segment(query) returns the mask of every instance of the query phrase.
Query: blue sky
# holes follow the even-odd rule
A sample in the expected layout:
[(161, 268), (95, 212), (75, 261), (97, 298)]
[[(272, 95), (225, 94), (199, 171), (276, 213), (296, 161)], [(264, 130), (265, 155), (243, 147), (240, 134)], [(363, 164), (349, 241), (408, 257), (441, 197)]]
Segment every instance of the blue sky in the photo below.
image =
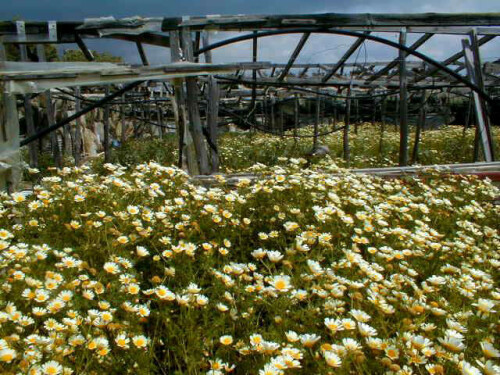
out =
[[(0, 0), (9, 3), (8, 7), (2, 6), (0, 12), (0, 19), (6, 20), (16, 17), (27, 20), (81, 20), (88, 17), (113, 16), (117, 18), (136, 15), (170, 17), (188, 15), (227, 14), (279, 14), (336, 12), (343, 13), (362, 13), (461, 12), (489, 12), (500, 11), (499, 0), (396, 0), (329, 0), (205, 0), (180, 1), (158, 0), (32, 0)], [(339, 58), (352, 42), (352, 38), (314, 35), (307, 43), (297, 62), (313, 62), (330, 63)], [(284, 36), (262, 39), (259, 43), (259, 60), (264, 61), (285, 62), (297, 43), (299, 35)], [(437, 59), (443, 59), (461, 49), (460, 37), (450, 36), (440, 36), (431, 39), (420, 51), (425, 52)], [(88, 41), (90, 48), (102, 51), (106, 50), (125, 57), (127, 62), (138, 63), (140, 59), (132, 42)], [(214, 54), (214, 61), (251, 61), (251, 50), (250, 43), (242, 43), (237, 45), (219, 50)], [(396, 51), (373, 43), (368, 43), (350, 60), (388, 60), (396, 56)], [(147, 47), (146, 51), (151, 62), (157, 64), (169, 62), (169, 50), (164, 48)], [(500, 41), (494, 40), (485, 46), (481, 52), (484, 60), (491, 60), (500, 57)], [(212, 38), (219, 40), (236, 33), (220, 33)], [(385, 36), (395, 41), (398, 35), (384, 34)], [(62, 48), (75, 48), (75, 45), (66, 45)], [(414, 36), (409, 43), (418, 37)]]

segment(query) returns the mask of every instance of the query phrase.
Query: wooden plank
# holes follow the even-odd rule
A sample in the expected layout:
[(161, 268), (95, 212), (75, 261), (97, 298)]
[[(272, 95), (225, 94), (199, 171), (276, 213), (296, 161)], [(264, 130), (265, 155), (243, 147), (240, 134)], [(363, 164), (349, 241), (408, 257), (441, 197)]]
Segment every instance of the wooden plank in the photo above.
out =
[[(355, 41), (345, 53), (342, 57), (334, 66), (329, 72), (324, 75), (321, 81), (323, 82), (323, 83), (328, 81), (343, 65), (356, 50), (365, 42), (366, 38), (364, 37), (360, 37)], [(369, 34), (371, 32), (365, 32), (365, 34)]]
[(290, 58), (284, 69), (278, 78), (278, 81), (283, 81), (284, 79), (287, 75), (298, 56), (308, 39), (310, 35), (310, 33), (308, 32), (303, 34), (297, 45)]
[(429, 13), (395, 14), (371, 13), (359, 14), (337, 13), (325, 13), (323, 14), (277, 15), (262, 16), (258, 15), (218, 16), (202, 17), (164, 18), (162, 25), (162, 31), (176, 30), (180, 27), (189, 27), (193, 30), (213, 29), (226, 30), (280, 29), (306, 27), (331, 28), (333, 24), (335, 27), (356, 26), (371, 26), (375, 25), (380, 27), (391, 26), (401, 27), (406, 26), (434, 26), (438, 27), (449, 26), (500, 26), (500, 13)]

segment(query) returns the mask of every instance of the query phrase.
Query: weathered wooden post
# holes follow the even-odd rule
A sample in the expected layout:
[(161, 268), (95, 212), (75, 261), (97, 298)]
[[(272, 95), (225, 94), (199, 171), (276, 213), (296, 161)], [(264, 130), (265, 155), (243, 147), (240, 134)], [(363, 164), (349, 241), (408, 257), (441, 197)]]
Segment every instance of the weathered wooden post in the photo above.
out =
[(344, 159), (346, 162), (349, 167), (350, 161), (350, 156), (349, 133), (350, 124), (351, 104), (351, 86), (349, 86), (348, 91), (346, 102), (346, 113), (343, 134), (343, 149)]
[(354, 133), (357, 135), (358, 134), (359, 116), (359, 99), (355, 99), (354, 101), (355, 109), (354, 129)]
[[(50, 133), (51, 146), (54, 160), (56, 167), (61, 168), (62, 166), (61, 152), (59, 146), (57, 134), (58, 132), (54, 131)], [(46, 104), (46, 108), (48, 123), (49, 126), (55, 124), (55, 119), (54, 110), (52, 102), (51, 93), (48, 89), (43, 96), (45, 100)], [(44, 46), (39, 43), (36, 47), (38, 58), (41, 63), (46, 61)]]
[[(213, 76), (208, 76), (207, 101), (207, 126), (209, 134), (209, 144), (211, 167), (211, 172), (213, 173), (218, 172), (220, 161), (219, 153), (217, 144), (218, 132), (218, 116), (220, 92), (217, 81)], [(209, 32), (203, 32), (202, 41), (204, 47), (209, 46)], [(212, 63), (212, 54), (210, 50), (204, 53), (206, 63)]]
[(299, 95), (295, 94), (294, 107), (294, 141), (295, 145), (296, 145), (298, 141), (298, 136), (297, 138), (298, 133), (299, 121), (299, 105), (300, 105), (298, 96)]
[(422, 90), (422, 94), (420, 106), (419, 117), (416, 128), (415, 139), (412, 155), (412, 164), (418, 163), (418, 155), (420, 139), (422, 129), (425, 127), (426, 119), (426, 89)]
[(279, 113), (280, 118), (279, 123), (279, 133), (282, 137), (284, 130), (284, 116), (283, 105), (283, 101), (281, 105), (280, 104)]
[[(408, 137), (409, 133), (408, 128), (408, 115), (407, 111), (408, 107), (407, 98), (407, 81), (406, 58), (406, 52), (400, 49), (399, 52), (399, 56), (400, 62), (399, 67), (400, 89), (400, 140), (399, 163), (400, 166), (406, 166), (408, 163)], [(407, 33), (406, 28), (402, 28), (400, 33), (399, 44), (406, 46)]]
[[(481, 144), (483, 151), (485, 161), (489, 162), (494, 160), (494, 152), (493, 139), (491, 133), (489, 119), (487, 115), (486, 106), (483, 99), (474, 90), (473, 95), (477, 126), (476, 127), (476, 133), (474, 157), (474, 162), (478, 161), (479, 151), (479, 143)], [(481, 68), (481, 61), (479, 53), (479, 47), (475, 31), (472, 31), (470, 35), (470, 41), (466, 39), (462, 40), (465, 62), (469, 79), (480, 88), (484, 90), (484, 85)]]
[[(35, 128), (33, 120), (33, 110), (31, 102), (31, 94), (24, 94), (23, 97), (25, 113), (25, 118), (27, 130), (27, 137), (31, 136), (35, 134)], [(38, 156), (37, 143), (34, 142), (28, 145), (29, 151), (29, 165), (34, 168), (38, 167)], [(27, 53), (27, 48), (25, 44), (19, 44), (20, 55), (21, 61), (29, 61)], [(25, 34), (23, 23), (16, 23), (17, 29), (17, 34)]]
[[(103, 120), (104, 128), (104, 160), (107, 164), (111, 161), (110, 146), (110, 133), (109, 118), (110, 112), (109, 103), (104, 106)], [(109, 85), (105, 85), (105, 91), (104, 95), (105, 97), (109, 95), (110, 93), (110, 89)]]
[[(194, 146), (199, 167), (199, 174), (210, 174), (210, 168), (208, 162), (208, 153), (205, 145), (198, 103), (199, 89), (198, 91), (197, 77), (188, 77), (185, 79), (186, 85), (186, 94), (187, 108), (189, 116), (189, 131), (192, 135)], [(186, 57), (187, 61), (194, 62), (193, 51), (193, 43), (190, 30), (188, 29), (182, 29), (182, 44), (184, 56)]]
[(123, 144), (126, 140), (127, 125), (126, 122), (126, 103), (125, 105), (126, 98), (125, 94), (121, 96), (122, 105), (121, 103), (120, 107), (120, 111), (121, 127), (121, 143)]
[(381, 107), (381, 127), (379, 145), (379, 153), (381, 159), (383, 156), (383, 147), (384, 135), (386, 119), (385, 114), (386, 116), (386, 97), (384, 96), (382, 100)]
[[(256, 124), (255, 123), (256, 116), (255, 115), (257, 86), (256, 87), (257, 75), (257, 70), (253, 68), (252, 73), (252, 79), (253, 83), (252, 88), (252, 97), (251, 101), (250, 110), (252, 114), (250, 119), (251, 119), (252, 124)], [(254, 36), (252, 40), (252, 63), (256, 63), (257, 60), (258, 46), (257, 31), (254, 31), (253, 34)]]
[[(75, 165), (78, 166), (81, 164), (82, 140), (82, 131), (81, 126), (80, 119), (79, 117), (75, 119), (74, 134), (74, 138), (73, 136), (74, 142), (73, 153), (75, 161)], [(81, 103), (80, 96), (81, 94), (80, 87), (76, 86), (74, 91), (75, 95), (75, 114), (81, 110)]]
[(316, 97), (316, 109), (314, 126), (313, 143), (313, 150), (316, 150), (318, 146), (318, 131), (319, 127), (320, 111), (320, 97), (318, 94)]
[(271, 101), (271, 133), (274, 133), (275, 125), (275, 115), (274, 110), (275, 104), (275, 100), (274, 96), (272, 96), (270, 97)]

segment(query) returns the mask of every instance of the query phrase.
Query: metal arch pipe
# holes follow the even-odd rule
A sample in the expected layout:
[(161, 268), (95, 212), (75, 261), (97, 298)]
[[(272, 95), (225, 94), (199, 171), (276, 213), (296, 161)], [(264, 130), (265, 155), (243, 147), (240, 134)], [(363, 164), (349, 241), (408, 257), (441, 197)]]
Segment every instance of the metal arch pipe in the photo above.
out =
[(376, 36), (352, 31), (335, 29), (300, 28), (295, 29), (268, 31), (249, 34), (244, 35), (224, 40), (204, 47), (194, 52), (197, 55), (232, 44), (255, 38), (259, 38), (287, 34), (303, 33), (307, 32), (311, 33), (328, 34), (342, 35), (367, 39), (404, 51), (410, 55), (417, 57), (426, 62), (445, 72), (464, 84), (489, 103), (494, 101), (485, 91), (462, 76), (439, 62), (419, 52), (395, 42)]

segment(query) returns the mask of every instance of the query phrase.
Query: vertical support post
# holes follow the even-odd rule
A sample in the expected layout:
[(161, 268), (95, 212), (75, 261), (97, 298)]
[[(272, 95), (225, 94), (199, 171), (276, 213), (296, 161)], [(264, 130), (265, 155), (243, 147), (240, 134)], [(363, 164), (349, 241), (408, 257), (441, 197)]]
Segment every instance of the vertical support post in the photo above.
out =
[(426, 120), (426, 93), (425, 88), (422, 92), (419, 115), (419, 120), (418, 118), (416, 130), (415, 139), (412, 155), (412, 164), (418, 163), (418, 155), (420, 139), (422, 130), (425, 126)]
[(336, 129), (338, 120), (337, 106), (337, 102), (334, 98), (333, 101), (333, 129)]
[(161, 127), (159, 129), (159, 133), (160, 139), (163, 139), (163, 136), (165, 132), (163, 116), (163, 110), (161, 105), (161, 101), (156, 101), (156, 105), (157, 119), (159, 125), (161, 125)]
[[(110, 112), (109, 103), (104, 106), (103, 120), (104, 128), (104, 159), (107, 164), (111, 161), (110, 146), (110, 129), (109, 118)], [(105, 90), (105, 96), (109, 96), (110, 93), (110, 89), (109, 85), (106, 85)]]
[[(199, 170), (194, 149), (194, 146), (192, 138), (187, 128), (188, 124), (185, 99), (184, 80), (182, 79), (173, 79), (174, 95), (172, 99), (173, 110), (175, 119), (179, 144), (179, 155), (178, 166), (183, 169), (187, 169), (189, 173), (198, 174)], [(180, 36), (178, 31), (171, 31), (169, 35), (170, 36), (171, 50), (171, 61), (175, 63), (180, 61), (184, 58), (182, 49)]]
[(472, 91), (469, 96), (469, 101), (468, 101), (466, 117), (464, 123), (464, 134), (466, 130), (467, 129), (468, 129), (470, 125), (471, 121), (471, 115), (473, 107), (473, 96)]
[(298, 135), (299, 119), (299, 99), (297, 94), (295, 94), (294, 107), (294, 142), (296, 146), (298, 140), (297, 135)]
[(349, 134), (350, 126), (351, 104), (351, 86), (349, 86), (347, 95), (346, 108), (346, 113), (343, 134), (343, 149), (344, 159), (346, 162), (349, 167), (350, 161), (350, 155)]
[(280, 117), (279, 126), (280, 124), (279, 133), (282, 137), (284, 130), (284, 116), (283, 105), (280, 105), (279, 113)]
[[(220, 158), (219, 156), (217, 143), (218, 133), (218, 119), (219, 101), (220, 93), (217, 81), (213, 76), (209, 76), (208, 80), (207, 105), (207, 126), (209, 134), (209, 144), (211, 167), (211, 172), (214, 173), (219, 171)], [(204, 47), (209, 46), (209, 32), (203, 32), (202, 41)], [(210, 50), (204, 53), (206, 63), (212, 63), (212, 54)]]
[(317, 150), (318, 144), (318, 131), (319, 127), (320, 109), (320, 97), (318, 94), (316, 97), (316, 109), (314, 126), (313, 143), (313, 151)]
[[(56, 167), (61, 168), (62, 166), (62, 162), (60, 149), (57, 135), (57, 131), (50, 132), (51, 145), (53, 156)], [(55, 117), (53, 104), (52, 102), (50, 90), (49, 90), (44, 93), (44, 97), (46, 102), (46, 106), (47, 116), (49, 126), (55, 123)]]
[(355, 109), (355, 113), (354, 128), (354, 132), (357, 136), (358, 132), (359, 118), (359, 99), (357, 99), (354, 101)]
[(383, 146), (384, 136), (386, 121), (386, 116), (385, 118), (386, 112), (386, 97), (383, 97), (381, 105), (381, 128), (379, 146), (379, 156), (380, 160), (382, 159), (383, 155)]
[[(29, 137), (35, 135), (35, 127), (33, 117), (33, 110), (31, 102), (31, 94), (24, 94), (23, 96), (25, 115), (25, 119), (27, 131), (27, 136)], [(37, 143), (33, 142), (28, 145), (29, 153), (29, 165), (34, 168), (38, 167), (38, 156)], [(25, 44), (19, 44), (20, 53), (21, 61), (29, 61), (27, 54), (27, 48)], [(18, 34), (22, 31), (18, 26)], [(24, 28), (21, 29), (24, 31)]]
[[(74, 142), (73, 153), (75, 161), (75, 166), (79, 166), (81, 162), (82, 140), (82, 131), (81, 126), (80, 119), (79, 117), (75, 119), (74, 136)], [(75, 89), (75, 113), (79, 112), (81, 109), (80, 91), (80, 87), (76, 86)]]
[(121, 128), (121, 143), (123, 144), (126, 140), (127, 125), (126, 122), (126, 104), (124, 104), (126, 100), (126, 98), (125, 94), (121, 96), (122, 105), (121, 103), (120, 108)]
[[(62, 165), (61, 153), (58, 142), (57, 131), (54, 131), (50, 133), (51, 146), (54, 160), (56, 167), (60, 168)], [(46, 103), (46, 107), (48, 123), (49, 126), (55, 123), (55, 118), (54, 109), (52, 103), (51, 94), (49, 89), (43, 95)], [(37, 51), (38, 58), (41, 63), (46, 61), (45, 51), (43, 45), (38, 44), (36, 47)]]
[[(400, 140), (399, 163), (400, 166), (406, 166), (408, 163), (408, 138), (409, 134), (408, 123), (407, 85), (406, 53), (406, 52), (402, 50), (399, 50), (399, 54), (400, 62), (399, 66), (400, 90)], [(399, 42), (401, 45), (406, 46), (407, 33), (406, 28), (402, 28), (400, 33)]]
[[(253, 83), (252, 88), (252, 94), (251, 101), (250, 110), (252, 114), (251, 119), (250, 119), (253, 124), (255, 124), (255, 119), (256, 97), (256, 90), (257, 70), (253, 68), (252, 73), (252, 79)], [(256, 63), (257, 59), (258, 43), (257, 35), (257, 31), (253, 31), (254, 38), (253, 36), (252, 51), (252, 62)]]
[[(199, 90), (198, 89), (197, 78), (193, 77), (188, 77), (185, 79), (186, 85), (186, 101), (189, 118), (189, 131), (192, 135), (194, 146), (199, 167), (199, 173), (204, 174), (209, 174), (210, 170), (208, 162), (208, 154), (205, 145), (198, 103)], [(193, 51), (193, 44), (190, 29), (183, 29), (182, 31), (183, 49), (184, 55), (188, 61), (194, 62)]]
[(373, 109), (372, 114), (372, 119), (371, 123), (374, 124), (375, 124), (376, 121), (377, 107), (376, 99), (374, 98), (373, 97), (373, 101), (372, 105)]
[(274, 110), (275, 104), (275, 100), (274, 96), (271, 96), (271, 129), (271, 133), (274, 133), (275, 125), (275, 115)]
[[(480, 143), (482, 147), (485, 161), (489, 162), (494, 160), (494, 152), (493, 139), (491, 133), (489, 119), (487, 115), (486, 105), (476, 92), (474, 90), (473, 94), (477, 125), (476, 130), (476, 144)], [(473, 31), (470, 36), (471, 44), (466, 38), (462, 41), (464, 52), (465, 63), (469, 79), (480, 88), (484, 90), (484, 85), (482, 77), (481, 63), (476, 33)], [(474, 155), (474, 161), (478, 161), (478, 155), (479, 151), (476, 145)]]
[[(33, 109), (31, 103), (30, 94), (24, 94), (23, 97), (24, 100), (25, 118), (27, 130), (27, 136), (29, 137), (35, 135), (35, 129), (33, 115)], [(38, 156), (37, 143), (33, 142), (28, 145), (29, 151), (29, 165), (34, 168), (38, 167)]]

